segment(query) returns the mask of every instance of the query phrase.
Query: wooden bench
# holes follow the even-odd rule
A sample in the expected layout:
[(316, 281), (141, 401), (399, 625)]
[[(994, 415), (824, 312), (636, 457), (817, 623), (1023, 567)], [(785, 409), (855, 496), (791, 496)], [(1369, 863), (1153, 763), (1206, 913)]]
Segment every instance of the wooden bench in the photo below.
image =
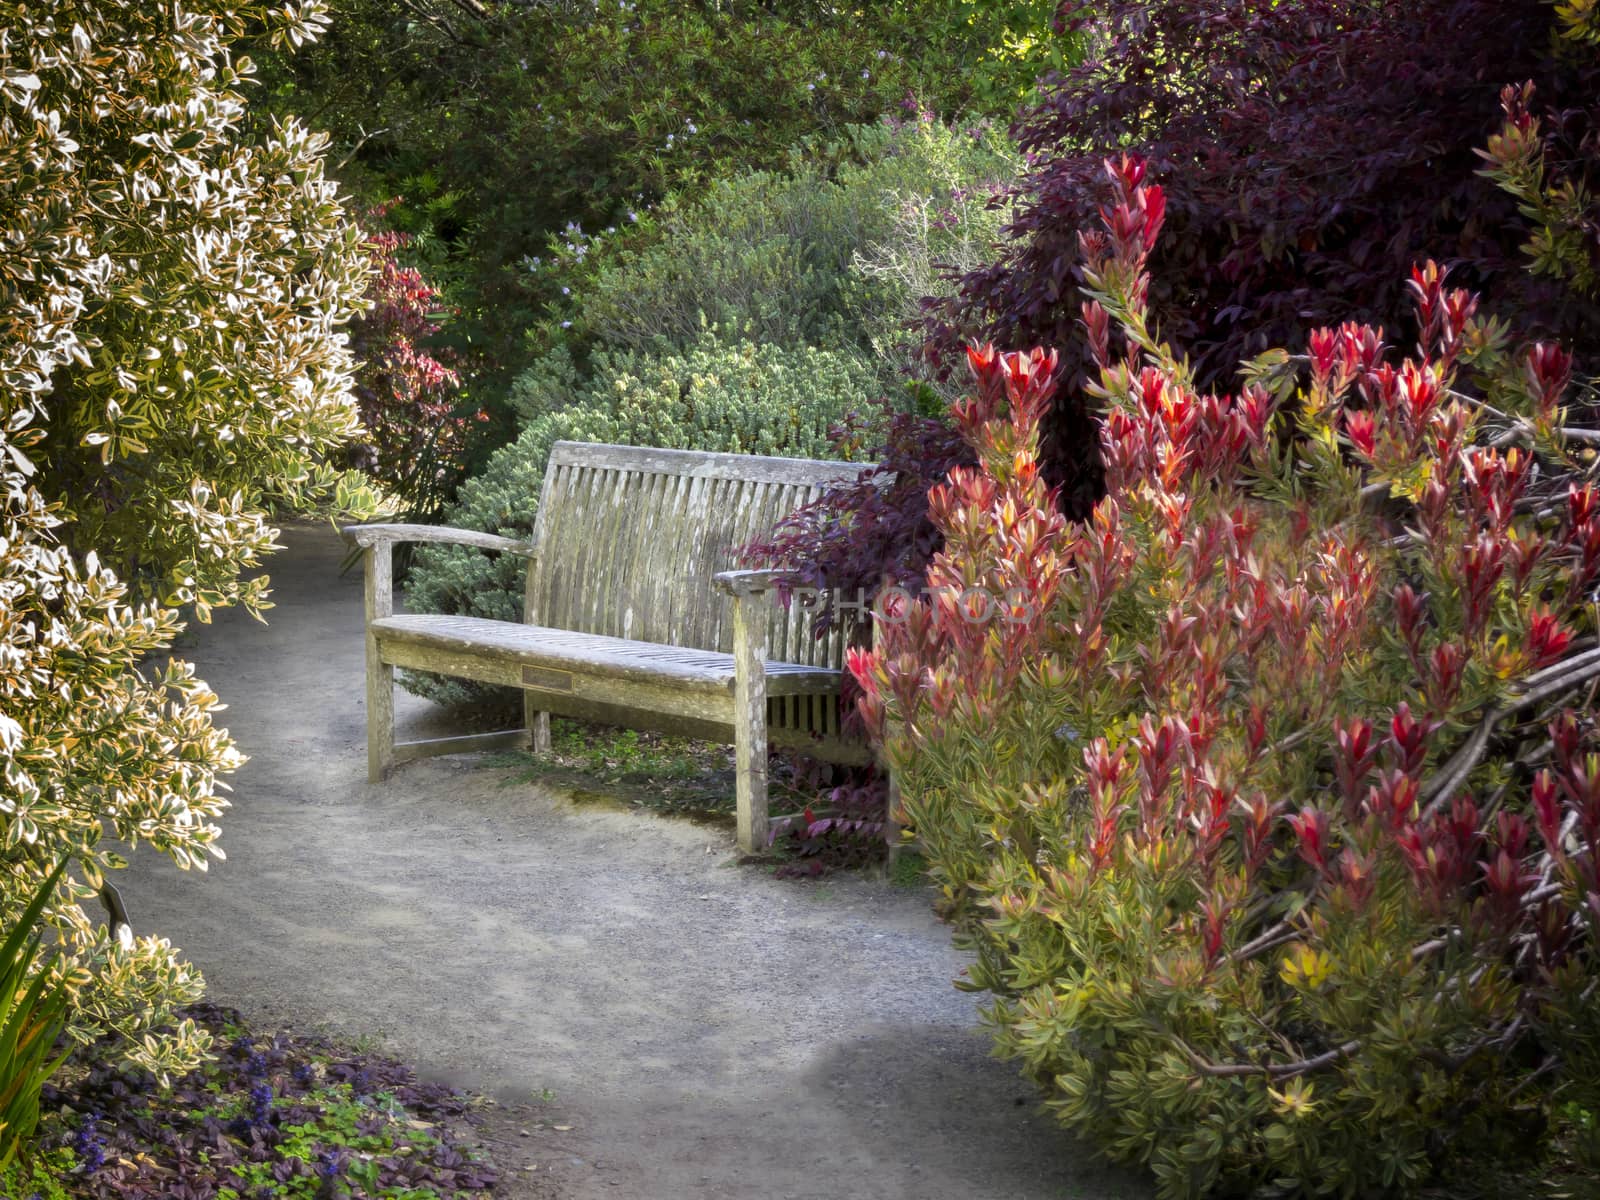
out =
[[(436, 526), (385, 524), (347, 527), (345, 536), (364, 549), (369, 780), (378, 783), (395, 764), (437, 754), (511, 747), (548, 750), (550, 713), (733, 743), (736, 748), (738, 844), (748, 853), (765, 845), (768, 836), (767, 745), (794, 745), (831, 762), (868, 762), (865, 744), (842, 734), (838, 701), (843, 649), (840, 634), (817, 641), (801, 605), (779, 606), (769, 594), (775, 572), (735, 569), (735, 551), (833, 483), (858, 477), (862, 464), (558, 442), (551, 453), (531, 542)], [(400, 541), (454, 543), (528, 558), (523, 624), (457, 615), (395, 614), (390, 551)], [(400, 743), (394, 741), (393, 686), (396, 666), (523, 689), (525, 727), (505, 732)]]

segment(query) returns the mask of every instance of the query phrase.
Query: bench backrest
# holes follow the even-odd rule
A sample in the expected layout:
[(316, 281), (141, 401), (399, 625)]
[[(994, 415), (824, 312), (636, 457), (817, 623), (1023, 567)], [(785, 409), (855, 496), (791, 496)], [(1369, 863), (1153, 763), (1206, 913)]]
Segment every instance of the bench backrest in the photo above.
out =
[[(697, 649), (732, 651), (732, 600), (712, 587), (714, 573), (743, 566), (734, 556), (740, 547), (768, 533), (776, 521), (820, 496), (827, 485), (858, 478), (864, 464), (565, 442), (557, 442), (547, 467), (535, 527), (537, 557), (529, 570), (527, 597), (529, 621), (545, 626)], [(809, 617), (800, 604), (772, 605), (767, 656), (774, 660), (839, 667), (843, 649), (837, 634), (819, 642), (812, 637)]]

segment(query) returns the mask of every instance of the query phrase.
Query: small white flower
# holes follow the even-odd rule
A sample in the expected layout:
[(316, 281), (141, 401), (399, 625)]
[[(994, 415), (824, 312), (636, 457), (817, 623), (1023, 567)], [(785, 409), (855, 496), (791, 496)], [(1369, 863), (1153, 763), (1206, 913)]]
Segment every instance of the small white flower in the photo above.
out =
[(565, 296), (570, 295), (570, 288), (566, 286), (561, 287), (561, 293)]

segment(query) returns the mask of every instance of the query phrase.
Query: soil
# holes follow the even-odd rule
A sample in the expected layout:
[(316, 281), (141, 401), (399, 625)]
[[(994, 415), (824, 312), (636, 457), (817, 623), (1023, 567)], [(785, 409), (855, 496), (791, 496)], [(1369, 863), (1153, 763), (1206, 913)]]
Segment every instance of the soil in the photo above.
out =
[[(1048, 1120), (1014, 1066), (990, 1058), (976, 998), (951, 986), (964, 967), (923, 892), (856, 875), (813, 881), (779, 879), (759, 866), (740, 866), (727, 830), (622, 807), (576, 803), (558, 787), (466, 755), (407, 764), (377, 787), (365, 781), (361, 578), (338, 572), (344, 546), (326, 525), (291, 524), (271, 568), (275, 604), (264, 626), (230, 610), (188, 636), (183, 652), (231, 707), (221, 716), (251, 760), (236, 776), (223, 842), (229, 858), (206, 873), (184, 872), (144, 849), (120, 882), (135, 928), (168, 936), (208, 978), (210, 1000), (240, 1008), (260, 1029), (277, 1025), (381, 1041), (382, 1050), (486, 1096), (484, 1133), (509, 1179), (497, 1194), (517, 1198), (791, 1198), (795, 1200), (1112, 1200), (1150, 1195), (1148, 1182), (1105, 1166)], [(448, 715), (403, 692), (396, 697), (402, 737), (458, 732)]]

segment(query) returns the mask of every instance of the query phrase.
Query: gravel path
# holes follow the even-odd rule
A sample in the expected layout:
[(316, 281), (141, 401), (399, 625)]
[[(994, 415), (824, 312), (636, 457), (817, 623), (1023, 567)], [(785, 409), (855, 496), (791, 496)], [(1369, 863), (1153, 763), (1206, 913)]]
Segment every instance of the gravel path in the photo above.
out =
[[(365, 783), (360, 578), (336, 574), (343, 546), (325, 525), (287, 528), (287, 549), (272, 562), (276, 604), (265, 626), (227, 611), (182, 651), (230, 705), (224, 719), (252, 761), (237, 775), (223, 839), (229, 859), (201, 877), (139, 852), (123, 886), (136, 927), (168, 935), (208, 977), (211, 999), (241, 1008), (255, 1021), (382, 1037), (384, 1048), (433, 1076), (473, 1086), (498, 1100), (491, 1132), (514, 1179), (504, 1196), (861, 1200), (1108, 1200), (1149, 1195), (1147, 1185), (1102, 1166), (1047, 1121), (1014, 1066), (989, 1059), (975, 999), (950, 986), (963, 965), (922, 894), (856, 878), (803, 883), (736, 866), (728, 833), (635, 812), (575, 807), (555, 791), (518, 783), (465, 757), (405, 765), (382, 787)], [(402, 727), (444, 726), (431, 707), (401, 693)]]

